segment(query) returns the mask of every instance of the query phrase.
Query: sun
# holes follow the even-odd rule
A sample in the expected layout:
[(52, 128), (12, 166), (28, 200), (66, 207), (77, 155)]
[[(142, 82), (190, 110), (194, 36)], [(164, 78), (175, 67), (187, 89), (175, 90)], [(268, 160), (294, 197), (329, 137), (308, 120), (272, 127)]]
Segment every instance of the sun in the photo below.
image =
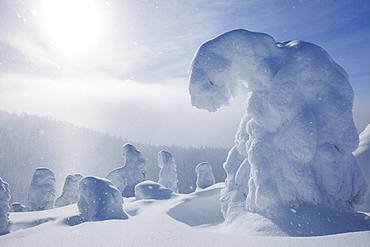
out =
[(91, 0), (45, 0), (42, 9), (42, 16), (44, 25), (47, 31), (48, 36), (52, 39), (57, 49), (70, 58), (76, 58), (91, 51), (96, 44), (99, 38), (101, 30), (101, 16), (97, 4)]

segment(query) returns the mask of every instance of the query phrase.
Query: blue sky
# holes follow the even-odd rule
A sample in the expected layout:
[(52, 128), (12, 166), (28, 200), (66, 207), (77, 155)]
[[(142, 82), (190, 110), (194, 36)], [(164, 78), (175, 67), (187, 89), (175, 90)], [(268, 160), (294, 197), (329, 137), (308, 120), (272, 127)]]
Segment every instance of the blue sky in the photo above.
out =
[(232, 147), (233, 137), (243, 112), (244, 93), (240, 94), (230, 105), (215, 113), (211, 113), (191, 107), (187, 87), (187, 74), (189, 65), (198, 47), (204, 42), (224, 32), (238, 28), (267, 33), (279, 42), (298, 39), (314, 43), (325, 49), (349, 74), (351, 84), (355, 92), (354, 118), (359, 132), (370, 122), (370, 2), (365, 0), (341, 1), (330, 0), (318, 1), (313, 0), (257, 1), (179, 1), (131, 1), (65, 0), (60, 6), (50, 0), (16, 1), (0, 0), (0, 109), (50, 116), (94, 129), (108, 132), (129, 139), (162, 144), (222, 146)]

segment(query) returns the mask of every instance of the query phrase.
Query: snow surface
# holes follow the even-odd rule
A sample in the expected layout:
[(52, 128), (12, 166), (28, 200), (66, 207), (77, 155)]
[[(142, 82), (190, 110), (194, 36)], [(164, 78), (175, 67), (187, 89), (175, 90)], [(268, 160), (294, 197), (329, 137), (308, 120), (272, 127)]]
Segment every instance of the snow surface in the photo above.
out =
[(159, 173), (159, 178), (158, 183), (164, 186), (165, 187), (169, 188), (173, 191), (177, 193), (178, 191), (177, 182), (178, 184), (177, 173), (177, 169), (175, 161), (171, 153), (167, 151), (163, 150), (158, 153), (158, 165), (161, 169)]
[(135, 196), (134, 191), (134, 187), (139, 183), (145, 180), (146, 176), (146, 162), (141, 152), (135, 148), (132, 144), (126, 143), (123, 147), (124, 167), (117, 168), (110, 172), (106, 177), (109, 180), (119, 189), (124, 197), (131, 197)]
[[(80, 212), (82, 221), (98, 221), (110, 219), (127, 219), (128, 217), (123, 209), (123, 200), (120, 191), (108, 180), (92, 176), (81, 179), (79, 188), (80, 192), (80, 196), (79, 200), (77, 204)], [(79, 218), (77, 216), (76, 220)]]
[(190, 90), (192, 105), (212, 111), (228, 104), (230, 98), (238, 93), (241, 81), (250, 91), (246, 102), (246, 112), (242, 119), (235, 138), (235, 147), (231, 150), (224, 166), (227, 173), (226, 187), (221, 195), (222, 209), (226, 218), (232, 220), (246, 210), (259, 213), (271, 218), (283, 216), (286, 209), (295, 211), (307, 206), (333, 207), (342, 210), (353, 210), (354, 206), (363, 202), (368, 188), (367, 182), (352, 153), (358, 147), (358, 135), (352, 118), (353, 91), (349, 83), (347, 74), (323, 49), (313, 44), (301, 41), (278, 43), (269, 35), (241, 30), (233, 30), (203, 44), (196, 53), (190, 68)]
[(207, 162), (203, 162), (199, 164), (198, 164), (195, 169), (197, 175), (197, 179), (196, 183), (197, 189), (203, 189), (213, 185), (214, 183), (215, 185), (215, 178), (212, 170), (212, 166)]
[(55, 198), (55, 190), (54, 186), (56, 181), (53, 172), (47, 168), (42, 167), (36, 169), (34, 173), (32, 178), (26, 203), (26, 208), (30, 211), (34, 211), (45, 210), (54, 208)]
[(9, 219), (9, 204), (10, 196), (9, 185), (0, 178), (0, 235), (2, 235), (10, 232), (10, 230), (12, 223)]
[(60, 207), (72, 204), (77, 203), (77, 202), (79, 198), (79, 185), (80, 181), (83, 177), (79, 174), (74, 174), (76, 175), (68, 175), (65, 180), (65, 182), (63, 188), (62, 195), (56, 199), (55, 203), (55, 207)]
[[(359, 137), (360, 139), (360, 143), (358, 148), (353, 153), (356, 159), (363, 171), (369, 182), (370, 178), (370, 125), (369, 123)], [(364, 204), (357, 207), (358, 210), (363, 211), (370, 212), (370, 195), (368, 194), (366, 198), (366, 200)]]
[[(73, 218), (80, 215), (76, 204), (44, 211), (32, 212), (10, 213), (10, 219), (14, 222), (11, 233), (0, 237), (0, 246), (12, 247), (25, 246), (31, 247), (68, 246), (128, 246), (132, 247), (141, 246), (261, 246), (352, 246), (360, 247), (367, 246), (370, 241), (370, 231), (352, 232), (350, 224), (347, 233), (313, 237), (290, 237), (284, 232), (284, 228), (279, 229), (268, 219), (257, 214), (250, 213), (237, 225), (224, 225), (218, 200), (220, 191), (223, 187), (223, 183), (218, 183), (208, 188), (188, 195), (181, 194), (168, 200), (136, 200), (132, 198), (125, 198), (124, 209), (131, 216), (126, 220), (110, 220), (94, 222), (86, 222), (78, 224), (71, 224)], [(342, 220), (347, 223), (355, 219), (350, 215), (342, 215)], [(331, 221), (325, 211), (320, 214), (324, 223)], [(305, 226), (293, 225), (291, 229), (298, 229)], [(320, 230), (321, 224), (311, 226)], [(295, 219), (286, 218), (287, 222)], [(296, 221), (292, 221), (294, 225)]]

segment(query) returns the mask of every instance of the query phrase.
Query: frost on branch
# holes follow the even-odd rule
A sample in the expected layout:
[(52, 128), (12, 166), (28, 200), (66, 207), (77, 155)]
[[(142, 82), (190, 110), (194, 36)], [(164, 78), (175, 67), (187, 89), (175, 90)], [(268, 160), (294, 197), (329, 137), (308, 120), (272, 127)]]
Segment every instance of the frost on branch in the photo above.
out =
[(54, 184), (56, 180), (52, 171), (47, 168), (37, 168), (34, 173), (32, 179), (27, 199), (26, 206), (29, 211), (37, 211), (50, 209), (54, 208), (55, 192)]
[(10, 233), (10, 230), (12, 223), (9, 219), (9, 202), (10, 198), (9, 185), (0, 178), (0, 235)]
[(195, 169), (197, 175), (197, 179), (196, 184), (198, 189), (204, 189), (215, 184), (215, 178), (212, 170), (212, 166), (207, 162), (203, 162), (199, 164), (198, 164)]
[(119, 190), (108, 180), (92, 176), (83, 178), (80, 182), (80, 198), (77, 204), (83, 220), (86, 221), (98, 221), (112, 219), (125, 219), (129, 218), (123, 209), (123, 199)]
[(70, 205), (78, 202), (79, 196), (79, 185), (81, 178), (82, 180), (82, 175), (78, 174), (74, 174), (76, 175), (68, 175), (65, 180), (65, 183), (64, 183), (62, 195), (56, 199), (55, 204), (56, 207), (60, 207)]
[(235, 137), (235, 146), (230, 152), (224, 167), (227, 173), (226, 186), (221, 195), (222, 210), (226, 219), (231, 219), (245, 209), (271, 217), (278, 216), (281, 208), (296, 210), (302, 205), (329, 205), (344, 210), (352, 210), (354, 205), (362, 203), (367, 190), (367, 184), (352, 153), (358, 147), (358, 135), (352, 118), (353, 91), (349, 83), (347, 74), (322, 48), (310, 43), (299, 41), (276, 43), (272, 37), (266, 34), (250, 32), (245, 30), (233, 30), (203, 44), (196, 53), (190, 68), (190, 86), (191, 102), (196, 107), (214, 111), (227, 104), (230, 98), (236, 95), (239, 89), (239, 81), (250, 90), (246, 102), (246, 112), (242, 119)]
[(119, 168), (115, 169), (108, 174), (106, 178), (112, 182), (121, 192), (123, 197), (131, 197), (135, 196), (134, 189), (135, 186), (146, 179), (146, 162), (141, 152), (135, 148), (132, 144), (127, 143), (123, 147), (124, 166)]
[(158, 183), (170, 189), (175, 192), (178, 192), (177, 183), (178, 183), (176, 165), (175, 161), (171, 153), (167, 151), (163, 150), (159, 152), (158, 157), (158, 165), (161, 169), (159, 174), (159, 178)]

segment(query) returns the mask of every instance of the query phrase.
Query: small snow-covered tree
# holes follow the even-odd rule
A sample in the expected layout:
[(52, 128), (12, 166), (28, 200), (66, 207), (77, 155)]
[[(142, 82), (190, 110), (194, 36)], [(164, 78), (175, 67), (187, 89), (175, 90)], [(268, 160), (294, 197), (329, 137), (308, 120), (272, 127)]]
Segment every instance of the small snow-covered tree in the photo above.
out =
[(246, 110), (235, 137), (235, 145), (231, 151), (224, 166), (227, 176), (220, 200), (225, 218), (230, 219), (247, 210), (270, 217), (282, 215), (283, 209), (297, 210), (301, 205), (323, 205), (327, 204), (340, 210), (352, 210), (354, 205), (362, 203), (367, 192), (367, 183), (352, 153), (358, 147), (358, 136), (353, 120), (352, 112), (353, 102), (353, 91), (349, 83), (347, 74), (322, 48), (310, 43), (299, 41), (277, 43), (270, 35), (242, 30), (233, 30), (203, 44), (197, 51), (190, 68), (190, 84), (189, 89), (192, 104), (196, 107), (214, 111), (229, 103), (229, 99), (237, 95), (242, 81), (249, 91), (246, 103)]
[(203, 163), (198, 164), (195, 169), (197, 176), (197, 180), (196, 182), (197, 188), (204, 189), (215, 184), (215, 178), (212, 170), (212, 166), (207, 162), (201, 162)]
[(64, 183), (62, 195), (56, 199), (55, 203), (55, 207), (60, 207), (70, 205), (78, 202), (79, 196), (79, 185), (80, 181), (83, 177), (79, 174), (74, 174), (76, 175), (68, 175), (65, 180), (65, 183)]
[(0, 178), (0, 235), (6, 234), (10, 232), (10, 230), (12, 223), (9, 219), (9, 202), (10, 198), (9, 185)]
[(178, 184), (176, 165), (175, 161), (171, 153), (167, 151), (163, 150), (158, 153), (158, 165), (161, 169), (159, 173), (159, 178), (158, 183), (165, 187), (172, 189), (174, 192), (178, 192), (177, 182)]
[(171, 196), (173, 192), (171, 189), (164, 187), (158, 183), (151, 181), (146, 180), (140, 183), (135, 186), (135, 196), (136, 200), (149, 199), (163, 200), (171, 198)]
[(54, 208), (55, 194), (55, 190), (54, 186), (56, 181), (53, 172), (47, 168), (37, 168), (34, 173), (32, 178), (26, 204), (28, 211), (37, 211), (50, 209)]
[(146, 179), (146, 162), (141, 152), (135, 148), (132, 144), (127, 143), (123, 147), (124, 166), (113, 170), (108, 174), (106, 178), (112, 182), (121, 192), (123, 197), (131, 197), (135, 196), (134, 189), (135, 186)]
[(83, 220), (88, 221), (98, 221), (112, 219), (125, 219), (129, 218), (123, 209), (123, 199), (119, 190), (108, 180), (92, 176), (83, 178), (80, 182), (80, 196), (79, 200), (77, 204)]

